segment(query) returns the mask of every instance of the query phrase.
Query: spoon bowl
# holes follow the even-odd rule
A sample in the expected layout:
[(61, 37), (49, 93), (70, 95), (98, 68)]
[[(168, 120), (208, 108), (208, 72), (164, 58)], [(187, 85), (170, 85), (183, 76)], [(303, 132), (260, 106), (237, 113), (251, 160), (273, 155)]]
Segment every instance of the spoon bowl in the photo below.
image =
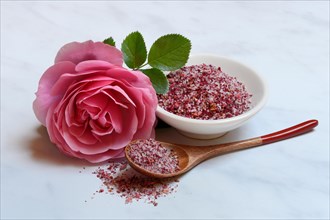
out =
[(194, 146), (174, 144), (162, 142), (159, 142), (162, 146), (170, 150), (177, 156), (179, 164), (179, 170), (175, 172), (171, 173), (158, 173), (150, 171), (142, 167), (135, 163), (133, 159), (129, 155), (130, 149), (130, 144), (126, 146), (125, 151), (125, 155), (131, 167), (137, 171), (145, 175), (155, 178), (167, 178), (181, 175), (185, 173), (200, 163), (206, 160), (216, 156), (228, 153), (259, 146), (290, 138), (307, 132), (311, 130), (318, 125), (318, 120), (309, 120), (304, 122), (288, 128), (269, 134), (258, 137), (240, 141), (216, 145), (204, 146)]
[(148, 176), (159, 178), (166, 178), (174, 176), (180, 175), (188, 171), (187, 169), (191, 169), (190, 163), (192, 158), (191, 157), (191, 153), (189, 148), (195, 148), (190, 146), (179, 145), (163, 142), (159, 142), (161, 145), (169, 150), (173, 151), (173, 153), (177, 156), (179, 164), (178, 163), (179, 169), (179, 171), (172, 173), (165, 174), (161, 173), (155, 173), (143, 168), (137, 164), (129, 157), (130, 145), (128, 145), (125, 149), (125, 154), (128, 161), (128, 162), (132, 168), (145, 175)]

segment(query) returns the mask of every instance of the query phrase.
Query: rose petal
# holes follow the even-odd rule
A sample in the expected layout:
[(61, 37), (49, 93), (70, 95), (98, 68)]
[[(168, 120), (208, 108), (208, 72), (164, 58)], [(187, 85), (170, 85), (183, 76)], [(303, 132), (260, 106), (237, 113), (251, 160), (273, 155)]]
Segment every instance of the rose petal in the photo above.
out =
[[(65, 93), (72, 92), (73, 88), (75, 91), (78, 86), (78, 85), (83, 86), (85, 87), (80, 89), (84, 91), (93, 90), (103, 87), (104, 85), (111, 84), (114, 80), (106, 76), (103, 76), (102, 73), (95, 71), (91, 71), (89, 72), (80, 73), (68, 74), (63, 74), (56, 82), (51, 91), (52, 96), (53, 95), (62, 95), (62, 97)], [(67, 96), (69, 95), (64, 95)]]
[(75, 124), (70, 126), (69, 132), (77, 138), (81, 137), (85, 132), (87, 127), (88, 127), (88, 123), (86, 123), (79, 125), (75, 125)]
[(123, 127), (124, 126), (125, 126), (123, 119), (124, 118), (127, 116), (123, 115), (123, 108), (119, 108), (121, 107), (117, 105), (111, 100), (110, 102), (110, 99), (107, 106), (104, 110), (103, 114), (108, 114), (108, 115), (110, 118), (111, 123), (116, 133), (122, 133)]
[(105, 61), (99, 60), (89, 60), (81, 62), (76, 66), (75, 70), (78, 72), (90, 71), (103, 70), (107, 70), (116, 67), (115, 65)]
[[(106, 143), (111, 143), (111, 149), (117, 149), (124, 148), (132, 139), (137, 130), (138, 120), (134, 107), (130, 106), (129, 109), (121, 109), (122, 111), (123, 116), (121, 125), (125, 125), (121, 133), (116, 133), (109, 136), (105, 136), (101, 139)], [(115, 123), (113, 123), (114, 128), (115, 127)]]
[[(62, 136), (57, 129), (54, 123), (54, 119), (53, 114), (47, 114), (47, 124), (48, 124), (47, 128), (50, 138), (51, 141), (56, 144), (59, 150), (65, 154), (69, 156), (87, 160), (88, 161), (92, 163), (95, 163), (102, 162), (111, 158), (114, 158), (123, 157), (124, 149), (114, 150), (109, 150), (109, 149), (102, 153), (98, 154), (87, 155), (83, 153), (74, 151), (67, 144), (64, 140)], [(50, 112), (54, 112), (54, 107), (50, 107)]]
[(72, 42), (65, 45), (61, 48), (57, 54), (55, 59), (55, 63), (63, 61), (70, 61), (77, 64), (83, 61), (90, 60), (102, 60), (113, 64), (121, 67), (123, 63), (123, 59), (121, 51), (114, 47), (100, 42), (94, 42), (90, 40), (82, 43), (76, 42)]
[(139, 71), (132, 71), (122, 68), (117, 68), (119, 67), (111, 69), (110, 69), (107, 71), (107, 75), (112, 78), (116, 79), (116, 80), (126, 84), (127, 85), (137, 88), (144, 88), (144, 89), (148, 87), (152, 89), (153, 89), (151, 82), (148, 76)]
[(90, 131), (94, 134), (98, 136), (101, 136), (110, 135), (114, 130), (113, 126), (111, 124), (106, 128), (107, 127), (103, 127), (97, 124), (99, 123), (95, 121), (90, 120), (92, 121), (89, 121), (89, 124), (92, 130)]
[(55, 143), (60, 151), (68, 155), (71, 155), (72, 157), (71, 151), (72, 151), (70, 147), (68, 147), (58, 129), (56, 125), (55, 118), (54, 109), (55, 111), (55, 106), (51, 106), (47, 114), (46, 121), (48, 134), (51, 141), (51, 142)]
[[(128, 144), (136, 130), (137, 119), (134, 110), (128, 110), (129, 114), (126, 114), (123, 118), (122, 112), (117, 106), (110, 102), (107, 108), (107, 111), (112, 113), (110, 114), (111, 120), (113, 127), (121, 132), (123, 128), (122, 125), (127, 124), (129, 120), (131, 123), (127, 126), (125, 126), (125, 131), (123, 134), (113, 135), (109, 135), (105, 137), (98, 137), (94, 132), (94, 135), (91, 128), (85, 130), (85, 131), (79, 138), (73, 135), (70, 130), (71, 129), (65, 122), (65, 120), (61, 121), (57, 121), (56, 124), (60, 124), (62, 126), (57, 126), (57, 128), (61, 134), (65, 143), (75, 152), (79, 152), (87, 155), (91, 155), (95, 154), (102, 153), (110, 149), (115, 150), (119, 149)], [(123, 121), (120, 120), (127, 117), (128, 118)], [(62, 117), (58, 117), (59, 119)]]
[(144, 102), (143, 95), (143, 93), (137, 89), (135, 88), (126, 88), (126, 91), (127, 95), (133, 98), (136, 104), (135, 105), (137, 113), (137, 114), (139, 117), (138, 128), (140, 128), (143, 126), (146, 116), (146, 106)]
[(104, 91), (104, 94), (108, 95), (111, 99), (115, 101), (115, 103), (120, 105), (127, 106), (123, 103), (129, 103), (135, 106), (135, 104), (132, 100), (121, 87), (114, 85), (110, 86), (106, 86), (102, 89), (107, 91)]
[(61, 97), (55, 96), (52, 95), (50, 91), (55, 83), (63, 74), (74, 71), (75, 66), (73, 63), (69, 62), (61, 62), (55, 64), (46, 70), (44, 74), (42, 76), (39, 82), (39, 85), (38, 90), (36, 93), (36, 98), (34, 102), (33, 103), (33, 109), (36, 116), (39, 121), (44, 125), (46, 125), (46, 118), (47, 112), (50, 107), (54, 102), (58, 101)]
[(110, 85), (116, 80), (105, 76), (99, 76), (97, 77), (92, 77), (92, 79), (86, 79), (81, 81), (86, 82), (87, 82), (83, 89), (82, 90), (83, 92), (88, 91), (100, 89), (103, 89), (105, 86)]

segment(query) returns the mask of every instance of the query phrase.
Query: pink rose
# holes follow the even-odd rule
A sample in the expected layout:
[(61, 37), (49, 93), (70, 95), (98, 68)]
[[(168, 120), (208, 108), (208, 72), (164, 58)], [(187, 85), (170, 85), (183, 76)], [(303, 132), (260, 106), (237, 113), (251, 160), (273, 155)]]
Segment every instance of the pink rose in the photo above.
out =
[(122, 53), (114, 47), (98, 42), (87, 41), (83, 43), (72, 42), (62, 47), (55, 58), (55, 64), (48, 69), (40, 79), (39, 86), (33, 106), (37, 118), (47, 128), (50, 139), (64, 154), (94, 162), (101, 162), (113, 158), (123, 157), (124, 148), (131, 140), (149, 138), (154, 136), (155, 111), (157, 104), (156, 94), (148, 77), (138, 71), (131, 71), (122, 67)]

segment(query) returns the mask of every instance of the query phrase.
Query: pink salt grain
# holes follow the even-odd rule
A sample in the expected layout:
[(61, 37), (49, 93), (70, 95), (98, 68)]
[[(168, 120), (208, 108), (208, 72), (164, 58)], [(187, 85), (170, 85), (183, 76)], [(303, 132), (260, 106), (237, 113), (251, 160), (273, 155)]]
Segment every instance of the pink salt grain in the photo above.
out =
[(148, 139), (144, 140), (138, 140), (130, 144), (129, 147), (128, 155), (134, 163), (147, 170), (154, 173), (159, 173), (164, 174), (173, 173), (179, 171), (179, 161), (177, 156), (170, 150), (165, 147), (160, 143), (153, 139)]
[(235, 77), (229, 75), (223, 72), (220, 67), (216, 67), (212, 65), (201, 64), (184, 67), (178, 70), (171, 72), (167, 75), (169, 82), (169, 90), (167, 94), (162, 94), (158, 95), (158, 101), (160, 106), (167, 111), (183, 117), (206, 120), (213, 120), (229, 118), (242, 114), (250, 109), (251, 99), (252, 95), (248, 93), (243, 83), (238, 81)]
[(96, 192), (103, 193), (114, 195), (118, 195), (124, 199), (126, 204), (131, 203), (134, 201), (145, 200), (143, 201), (156, 206), (158, 205), (157, 198), (164, 197), (176, 191), (178, 179), (168, 179), (164, 180), (147, 177), (138, 173), (134, 170), (128, 165), (127, 161), (123, 161), (121, 162), (112, 162), (106, 167), (100, 167), (93, 173), (103, 182), (103, 186), (106, 190), (101, 189)]

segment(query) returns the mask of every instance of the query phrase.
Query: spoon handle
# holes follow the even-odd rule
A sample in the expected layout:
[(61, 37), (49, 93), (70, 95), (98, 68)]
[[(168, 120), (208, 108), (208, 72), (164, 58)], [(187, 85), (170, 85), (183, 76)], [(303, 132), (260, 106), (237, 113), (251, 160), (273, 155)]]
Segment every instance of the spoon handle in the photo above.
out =
[(307, 132), (311, 130), (318, 125), (318, 121), (316, 120), (309, 120), (304, 122), (303, 122), (294, 126), (281, 130), (276, 132), (261, 136), (262, 144), (267, 144), (282, 140), (290, 138)]
[(255, 147), (262, 145), (271, 143), (290, 138), (307, 132), (311, 130), (318, 125), (318, 120), (309, 120), (304, 122), (288, 128), (272, 133), (255, 138), (228, 143), (218, 145), (208, 146), (207, 153), (200, 158), (198, 158), (198, 161), (204, 160), (204, 159), (219, 155), (220, 154), (228, 153), (236, 151), (250, 148)]

